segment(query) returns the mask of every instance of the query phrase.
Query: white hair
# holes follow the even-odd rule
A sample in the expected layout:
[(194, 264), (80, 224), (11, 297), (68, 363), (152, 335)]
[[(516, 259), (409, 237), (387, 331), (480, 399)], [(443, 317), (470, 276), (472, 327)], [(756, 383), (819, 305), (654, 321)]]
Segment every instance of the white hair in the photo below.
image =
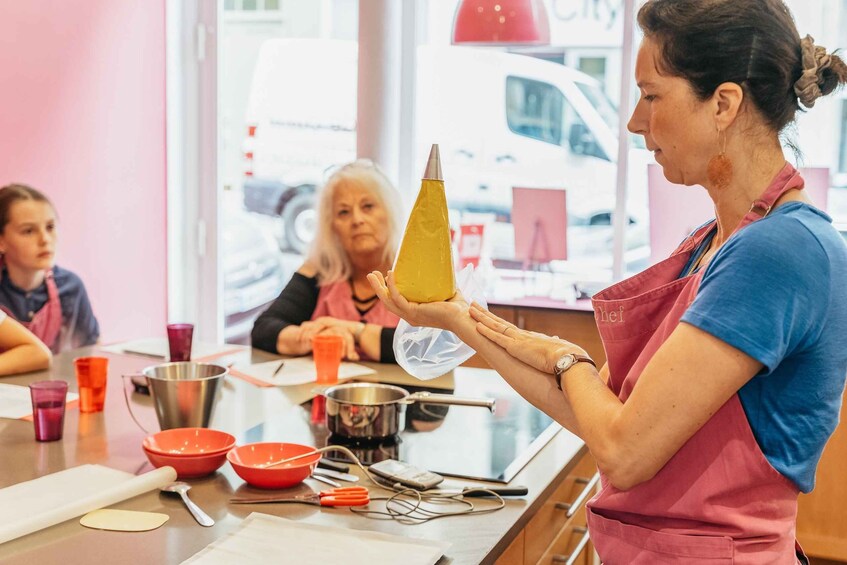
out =
[(342, 167), (332, 174), (317, 194), (317, 231), (308, 251), (307, 260), (316, 267), (319, 285), (325, 285), (350, 278), (353, 273), (352, 263), (338, 236), (333, 229), (333, 202), (336, 191), (352, 185), (371, 191), (386, 211), (389, 232), (383, 254), (383, 263), (392, 264), (400, 243), (402, 224), (402, 208), (399, 194), (385, 175), (374, 163), (366, 159), (359, 159)]

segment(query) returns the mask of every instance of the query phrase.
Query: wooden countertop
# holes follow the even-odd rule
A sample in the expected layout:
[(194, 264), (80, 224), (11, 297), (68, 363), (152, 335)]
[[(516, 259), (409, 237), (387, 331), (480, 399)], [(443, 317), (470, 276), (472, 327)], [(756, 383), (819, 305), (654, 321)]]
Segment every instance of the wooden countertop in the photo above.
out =
[[(112, 506), (113, 508), (166, 513), (171, 519), (159, 529), (140, 533), (107, 532), (83, 528), (77, 518), (0, 545), (0, 562), (7, 564), (38, 564), (89, 565), (93, 559), (103, 563), (179, 563), (234, 529), (247, 514), (256, 511), (313, 523), (384, 532), (397, 535), (448, 541), (452, 543), (441, 562), (459, 565), (494, 562), (565, 477), (586, 450), (582, 441), (563, 429), (523, 468), (511, 484), (526, 485), (530, 493), (525, 497), (508, 501), (504, 509), (488, 514), (445, 518), (414, 526), (356, 516), (347, 509), (333, 509), (299, 505), (229, 505), (226, 500), (244, 483), (227, 464), (210, 477), (193, 480), (190, 496), (217, 522), (211, 529), (198, 526), (179, 500), (153, 491)], [(63, 441), (44, 443), (35, 442), (32, 422), (0, 419), (0, 488), (86, 463), (95, 463), (138, 474), (152, 470), (140, 446), (145, 434), (132, 422), (125, 405), (120, 375), (136, 372), (156, 362), (140, 357), (106, 354), (110, 359), (106, 406), (102, 413), (84, 414), (73, 408), (66, 413)], [(310, 398), (310, 387), (260, 388), (235, 378), (229, 378), (215, 411), (211, 426), (237, 435)], [(52, 370), (2, 379), (4, 383), (25, 385), (48, 377), (68, 380), (72, 392), (76, 390), (72, 359), (82, 355), (98, 354), (96, 348), (84, 348), (57, 355)], [(148, 429), (158, 429), (150, 398), (132, 394), (129, 400), (135, 414)], [(379, 371), (378, 380), (402, 384), (418, 382), (396, 366), (372, 365)], [(483, 372), (499, 378), (492, 370), (460, 368), (452, 374), (427, 383), (450, 388), (450, 379), (462, 379), (464, 373)], [(255, 362), (275, 358), (256, 350), (243, 353)], [(467, 485), (473, 481), (446, 479), (444, 487)], [(21, 513), (26, 513), (26, 501), (21, 501)], [(480, 506), (494, 504), (482, 499)]]

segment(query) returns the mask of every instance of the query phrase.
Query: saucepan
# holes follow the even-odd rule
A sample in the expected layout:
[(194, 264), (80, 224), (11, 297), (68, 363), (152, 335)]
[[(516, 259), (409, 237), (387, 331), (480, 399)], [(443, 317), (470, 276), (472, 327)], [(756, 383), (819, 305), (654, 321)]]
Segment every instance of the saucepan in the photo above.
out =
[(484, 407), (493, 412), (495, 407), (495, 399), (485, 399), (463, 398), (451, 395), (422, 392), (411, 394), (405, 389), (398, 386), (374, 383), (350, 383), (331, 387), (322, 392), (326, 399), (326, 419), (328, 432), (344, 437), (370, 440), (391, 437), (400, 432), (400, 418), (407, 405), (417, 402), (422, 404), (457, 405)]

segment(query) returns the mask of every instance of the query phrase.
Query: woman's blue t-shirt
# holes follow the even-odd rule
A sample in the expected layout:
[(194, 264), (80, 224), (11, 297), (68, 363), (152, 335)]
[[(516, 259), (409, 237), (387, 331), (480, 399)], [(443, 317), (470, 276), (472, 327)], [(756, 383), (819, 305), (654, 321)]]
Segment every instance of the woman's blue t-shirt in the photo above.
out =
[(749, 225), (734, 235), (720, 248), (706, 268), (696, 297), (681, 320), (704, 330), (762, 363), (764, 369), (739, 390), (739, 397), (757, 442), (773, 467), (796, 484), (801, 491), (808, 492), (814, 487), (815, 471), (825, 444), (837, 425), (847, 371), (847, 246), (826, 214), (803, 202), (790, 202), (775, 209), (768, 216)]

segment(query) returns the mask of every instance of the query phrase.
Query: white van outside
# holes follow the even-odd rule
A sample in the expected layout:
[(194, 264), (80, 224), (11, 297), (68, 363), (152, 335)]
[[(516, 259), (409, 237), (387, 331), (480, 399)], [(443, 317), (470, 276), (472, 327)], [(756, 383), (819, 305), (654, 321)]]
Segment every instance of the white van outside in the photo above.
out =
[[(431, 143), (439, 143), (450, 207), (461, 212), (490, 213), (504, 221), (509, 221), (513, 186), (567, 189), (569, 214), (585, 217), (598, 211), (605, 219), (614, 207), (618, 113), (595, 80), (578, 71), (557, 64), (520, 55), (477, 48), (422, 46), (418, 50), (417, 105), (417, 162), (424, 163)], [(244, 200), (247, 210), (282, 216), (287, 244), (296, 251), (303, 251), (314, 232), (313, 192), (334, 166), (355, 159), (356, 137), (357, 43), (337, 40), (275, 39), (263, 43), (254, 74), (247, 111), (246, 166)], [(635, 150), (631, 165), (630, 202), (646, 203), (646, 163), (650, 158), (647, 150)], [(639, 219), (637, 207), (630, 214)]]

